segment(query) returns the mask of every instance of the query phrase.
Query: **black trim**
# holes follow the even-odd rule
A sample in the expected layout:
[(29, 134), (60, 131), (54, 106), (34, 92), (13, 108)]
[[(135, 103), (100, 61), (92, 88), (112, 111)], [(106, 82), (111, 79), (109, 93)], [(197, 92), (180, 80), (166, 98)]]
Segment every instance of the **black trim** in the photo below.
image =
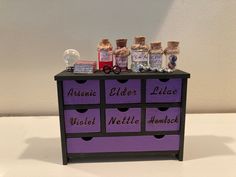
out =
[(177, 154), (177, 158), (181, 161), (183, 161), (184, 147), (184, 142), (185, 126), (185, 119), (186, 107), (186, 103), (187, 87), (187, 79), (183, 79), (182, 82), (182, 90), (181, 94), (182, 94), (181, 98), (182, 104), (180, 115), (180, 141), (179, 146), (180, 144), (179, 150), (180, 148), (179, 154)]
[(121, 72), (120, 74), (116, 74), (112, 73), (106, 74), (102, 71), (98, 71), (92, 74), (79, 74), (71, 72), (69, 72), (65, 70), (65, 71), (62, 72), (58, 74), (53, 78), (56, 80), (77, 80), (78, 78), (82, 78), (85, 80), (89, 79), (93, 80), (102, 79), (104, 80), (109, 79), (141, 79), (139, 78), (146, 79), (153, 79), (151, 78), (158, 79), (162, 79), (181, 78), (190, 78), (190, 74), (180, 70), (177, 70), (171, 73), (165, 73), (151, 72), (137, 73), (128, 71), (126, 72)]
[(68, 163), (67, 150), (66, 140), (65, 127), (64, 116), (64, 112), (63, 101), (64, 103), (63, 96), (63, 86), (62, 81), (58, 81), (57, 84), (58, 99), (59, 115), (60, 127), (61, 141), (62, 155), (63, 165), (66, 165)]

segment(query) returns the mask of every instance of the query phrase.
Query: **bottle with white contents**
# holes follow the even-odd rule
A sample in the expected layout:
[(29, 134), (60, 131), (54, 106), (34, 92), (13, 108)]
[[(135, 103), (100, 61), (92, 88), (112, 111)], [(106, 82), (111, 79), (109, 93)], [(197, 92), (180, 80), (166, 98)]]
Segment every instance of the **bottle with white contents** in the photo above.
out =
[(148, 65), (148, 45), (145, 44), (145, 37), (143, 36), (138, 36), (140, 37), (135, 37), (135, 42), (131, 47), (131, 70), (134, 72), (140, 72), (140, 68), (149, 66)]
[(150, 44), (149, 57), (149, 65), (151, 70), (155, 70), (160, 71), (162, 70), (163, 52), (161, 44), (161, 42), (155, 42)]

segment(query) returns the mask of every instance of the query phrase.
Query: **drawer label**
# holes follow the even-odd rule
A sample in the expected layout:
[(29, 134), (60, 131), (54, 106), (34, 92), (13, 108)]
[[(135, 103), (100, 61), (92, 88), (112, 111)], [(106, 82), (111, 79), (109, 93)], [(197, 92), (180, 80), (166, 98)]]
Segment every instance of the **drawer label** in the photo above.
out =
[(71, 116), (70, 121), (71, 126), (79, 125), (80, 126), (84, 126), (95, 125), (95, 117), (91, 118), (86, 117), (85, 119), (81, 118), (80, 120), (80, 118), (72, 117)]
[(177, 89), (171, 89), (170, 87), (170, 89), (166, 86), (162, 87), (156, 86), (155, 88), (154, 86), (152, 93), (151, 91), (150, 95), (176, 95), (177, 93)]
[(110, 120), (108, 118), (108, 125), (112, 125), (114, 124), (118, 125), (127, 124), (127, 125), (132, 124), (130, 125), (134, 124), (138, 124), (140, 123), (138, 119), (137, 120), (134, 116), (130, 116), (128, 117), (125, 116), (120, 118), (116, 117), (111, 117)]
[(127, 110), (120, 111), (119, 109), (107, 109), (106, 112), (106, 131), (109, 132), (138, 132), (140, 131), (141, 123), (141, 109), (139, 108), (130, 108)]
[(180, 120), (180, 108), (178, 107), (171, 107), (173, 108), (169, 108), (166, 110), (161, 110), (157, 108), (147, 108), (146, 111), (146, 131), (174, 131), (179, 130)]
[(141, 99), (141, 93), (140, 87), (141, 85), (140, 80), (136, 79), (132, 79), (121, 82), (123, 81), (113, 80), (106, 80), (105, 83), (105, 87), (106, 103), (110, 104), (115, 103), (140, 103)]
[(87, 91), (75, 90), (74, 88), (70, 88), (70, 89), (67, 94), (67, 96), (72, 96), (87, 97), (95, 97), (96, 95), (96, 91), (92, 89)]
[(100, 103), (100, 92), (99, 81), (97, 80), (88, 80), (84, 82), (78, 82), (74, 80), (66, 80), (64, 81), (63, 82), (63, 92), (64, 104), (96, 104)]
[(149, 121), (148, 119), (147, 122), (149, 124), (172, 124), (179, 123), (179, 119), (177, 115), (175, 118), (171, 118), (166, 115), (166, 117), (164, 118), (158, 118), (158, 117), (154, 115), (155, 116), (150, 117)]
[(135, 96), (137, 93), (136, 89), (129, 89), (126, 87), (122, 88), (118, 87), (119, 88), (114, 87), (110, 89), (109, 96), (125, 96), (123, 97), (128, 96)]
[(179, 78), (175, 79), (164, 80), (154, 79), (147, 79), (146, 92), (146, 102), (169, 102), (180, 102), (181, 100), (181, 94), (182, 80)]
[(88, 109), (87, 111), (83, 112), (79, 112), (76, 110), (65, 110), (64, 113), (65, 119), (65, 123), (66, 133), (80, 133), (95, 132), (99, 132), (100, 130), (100, 110), (98, 109)]

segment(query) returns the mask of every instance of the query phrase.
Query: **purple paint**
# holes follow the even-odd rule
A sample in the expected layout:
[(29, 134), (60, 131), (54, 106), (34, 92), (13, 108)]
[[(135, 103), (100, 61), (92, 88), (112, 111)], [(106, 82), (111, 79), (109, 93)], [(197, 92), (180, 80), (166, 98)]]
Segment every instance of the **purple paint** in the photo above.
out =
[(141, 83), (139, 82), (142, 80), (134, 79), (130, 79), (123, 83), (118, 81), (119, 80), (107, 80), (105, 81), (106, 103), (110, 104), (115, 103), (140, 103), (141, 99), (140, 87)]
[(98, 109), (88, 109), (87, 111), (82, 113), (77, 111), (78, 110), (66, 110), (64, 111), (65, 123), (66, 133), (77, 133), (96, 132), (100, 132), (100, 110)]
[(112, 137), (95, 137), (88, 141), (86, 141), (80, 138), (68, 138), (67, 141), (67, 152), (70, 153), (86, 153), (107, 152), (129, 152), (162, 151), (170, 151), (179, 150), (179, 135), (167, 135), (162, 138), (158, 139), (153, 136), (134, 136)]
[(141, 130), (141, 109), (139, 108), (129, 108), (128, 110), (123, 112), (117, 109), (106, 109), (106, 132), (140, 132)]
[(159, 102), (157, 103), (164, 102), (180, 102), (181, 100), (181, 96), (182, 80), (178, 78), (179, 79), (169, 79), (168, 81), (164, 82), (158, 79), (147, 79), (146, 84), (146, 102), (152, 103), (155, 102)]
[(165, 111), (161, 111), (157, 108), (147, 108), (146, 111), (146, 131), (170, 131), (179, 130), (180, 120), (180, 108), (170, 108)]
[(100, 96), (99, 81), (97, 80), (87, 80), (87, 81), (83, 83), (79, 83), (73, 80), (66, 80), (64, 81), (63, 82), (63, 90), (64, 100), (64, 104), (99, 104), (100, 102)]

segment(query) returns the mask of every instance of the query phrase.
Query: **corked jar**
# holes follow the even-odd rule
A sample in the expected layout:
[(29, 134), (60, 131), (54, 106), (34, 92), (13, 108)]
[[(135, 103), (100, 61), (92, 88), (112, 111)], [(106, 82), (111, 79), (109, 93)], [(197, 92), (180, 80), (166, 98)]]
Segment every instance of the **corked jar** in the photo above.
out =
[(115, 60), (115, 64), (121, 68), (121, 71), (127, 71), (128, 69), (128, 57), (130, 54), (130, 50), (126, 47), (127, 43), (127, 39), (117, 39), (116, 42), (117, 47), (114, 51)]
[(175, 41), (170, 41), (167, 43), (167, 47), (164, 51), (164, 52), (166, 56), (166, 65), (165, 70), (168, 72), (173, 72), (176, 68), (176, 62), (178, 58), (179, 52), (179, 42)]
[(112, 50), (112, 46), (108, 39), (102, 39), (101, 42), (100, 41), (97, 48), (98, 54), (98, 60), (99, 66), (99, 70), (103, 70), (103, 67), (106, 66), (113, 67), (113, 59)]
[(139, 72), (141, 67), (147, 67), (148, 65), (148, 45), (145, 44), (145, 37), (143, 36), (139, 36), (134, 38), (135, 43), (131, 46), (131, 70), (134, 72)]
[(162, 62), (163, 50), (161, 44), (161, 42), (154, 42), (150, 44), (149, 57), (149, 65), (151, 70), (155, 70), (160, 71), (162, 70)]

